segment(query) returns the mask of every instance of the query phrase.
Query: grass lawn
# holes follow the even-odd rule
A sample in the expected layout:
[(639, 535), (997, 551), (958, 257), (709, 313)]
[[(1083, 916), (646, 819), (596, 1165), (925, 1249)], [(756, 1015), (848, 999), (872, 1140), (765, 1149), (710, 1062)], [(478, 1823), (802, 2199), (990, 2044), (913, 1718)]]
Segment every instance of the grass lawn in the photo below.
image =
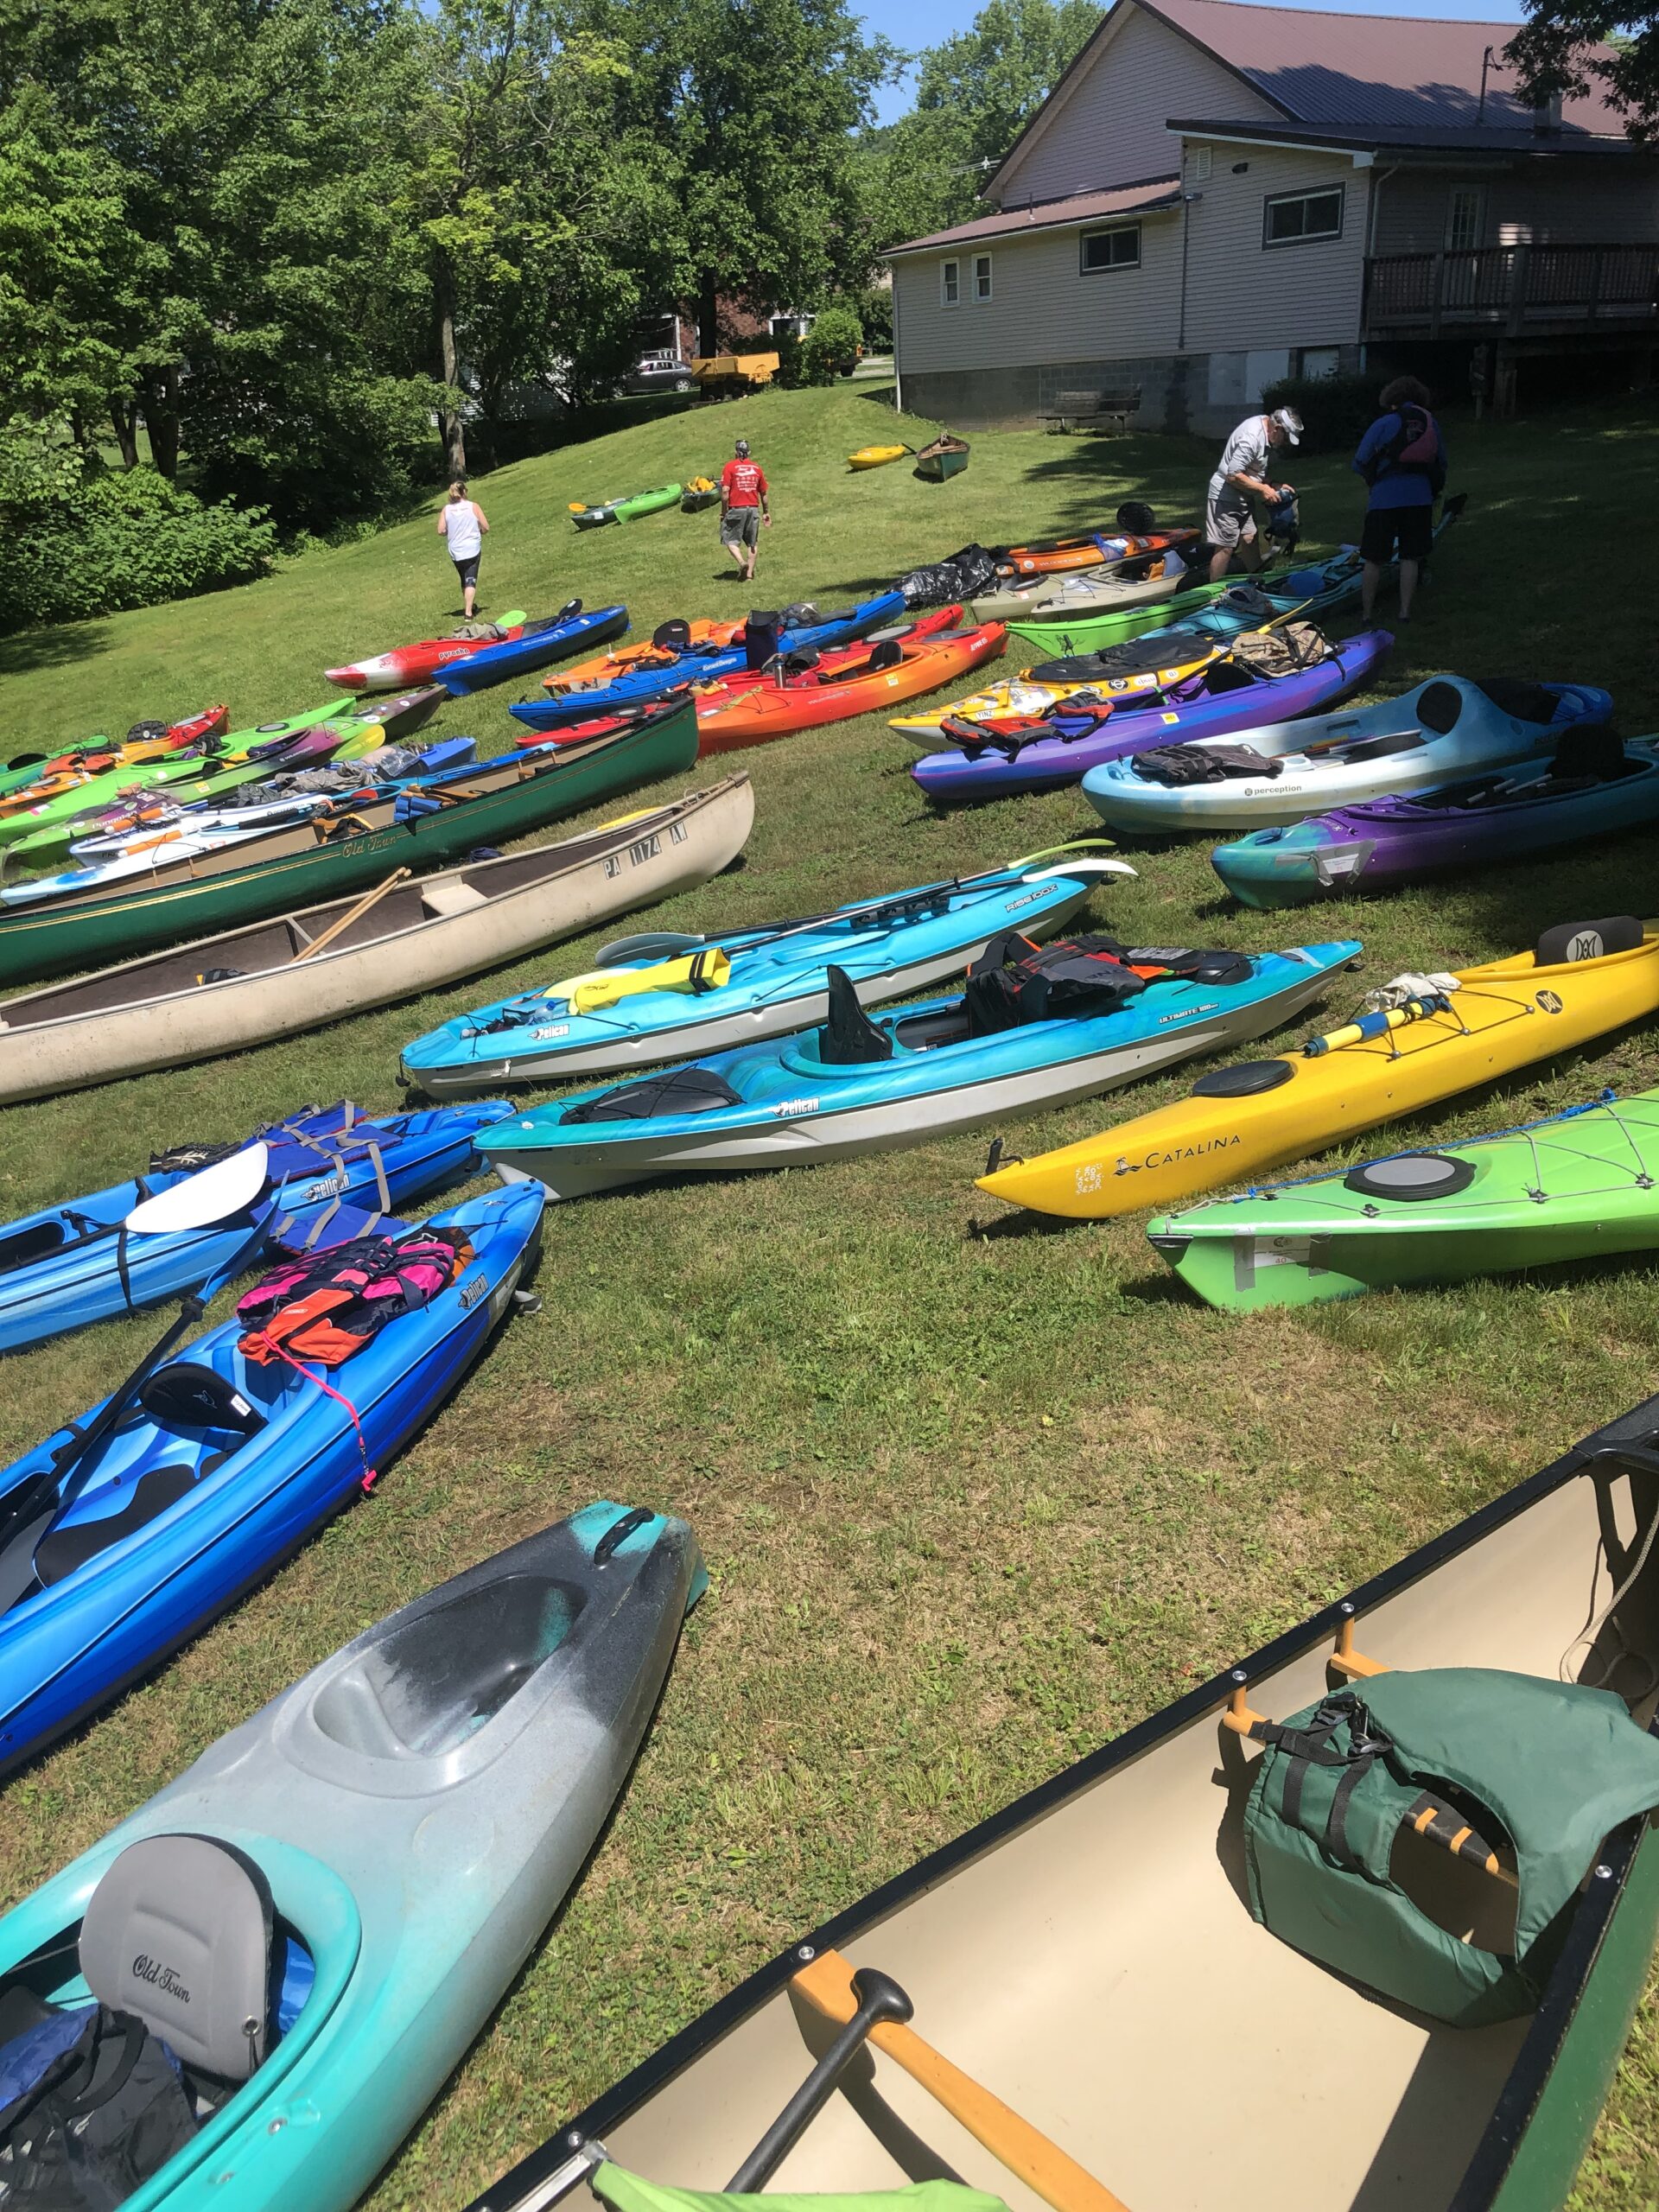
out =
[[(365, 1504), (153, 1680), (6, 1788), (0, 1891), (14, 1900), (346, 1637), (445, 1575), (595, 1496), (648, 1503), (690, 1518), (714, 1574), (621, 1811), (569, 1908), (372, 2202), (379, 2208), (454, 2205), (769, 1953), (920, 1853), (1459, 1518), (1659, 1385), (1659, 1271), (1641, 1261), (1237, 1320), (1199, 1309), (1147, 1250), (1140, 1221), (988, 1238), (972, 1233), (987, 1133), (859, 1164), (604, 1197), (550, 1215), (537, 1318), (518, 1320)], [(1191, 518), (1214, 455), (1189, 441), (982, 435), (964, 477), (930, 487), (900, 467), (850, 477), (842, 457), (893, 427), (880, 390), (863, 383), (671, 416), (508, 468), (486, 480), (485, 609), (627, 600), (639, 633), (670, 616), (852, 597), (955, 547), (1100, 522), (1130, 494)], [(1471, 497), (1387, 674), (1394, 690), (1440, 669), (1605, 683), (1630, 735), (1659, 729), (1653, 638), (1659, 413), (1650, 407), (1451, 430), (1455, 484)], [(322, 699), (320, 668), (430, 631), (459, 607), (429, 515), (232, 594), (0, 643), (0, 753), (228, 698), (242, 723)], [(1033, 850), (1099, 827), (1075, 791), (932, 816), (908, 779), (909, 746), (873, 718), (746, 753), (760, 804), (747, 865), (638, 926), (715, 928), (761, 920)], [(481, 999), (584, 962), (582, 944), (486, 982), (267, 1050), (5, 1114), (0, 1217), (100, 1185), (168, 1142), (228, 1137), (312, 1099), (391, 1108), (400, 1042)], [(1147, 849), (1091, 911), (1130, 940), (1265, 947), (1322, 935), (1363, 938), (1370, 981), (1516, 950), (1560, 919), (1659, 908), (1652, 836), (1300, 918), (1232, 911), (1197, 845)], [(716, 467), (741, 433), (770, 474), (776, 518), (753, 594), (726, 574), (713, 518), (667, 515), (578, 537), (564, 508)], [(1659, 2196), (1659, 1984), (1654, 1984), (1574, 2203), (1628, 2212)], [(92, 1402), (153, 1336), (151, 1321), (105, 1327), (10, 1361), (0, 1430), (5, 1458)], [(1524, 1077), (1382, 1140), (1468, 1134), (1659, 1077), (1659, 1033), (1647, 1029)], [(1338, 457), (1297, 465), (1311, 544), (1354, 534), (1361, 493)], [(1019, 1128), (1021, 1151), (1068, 1141), (1183, 1089), (1183, 1074)], [(509, 726), (499, 692), (449, 708), (438, 727), (499, 747)]]

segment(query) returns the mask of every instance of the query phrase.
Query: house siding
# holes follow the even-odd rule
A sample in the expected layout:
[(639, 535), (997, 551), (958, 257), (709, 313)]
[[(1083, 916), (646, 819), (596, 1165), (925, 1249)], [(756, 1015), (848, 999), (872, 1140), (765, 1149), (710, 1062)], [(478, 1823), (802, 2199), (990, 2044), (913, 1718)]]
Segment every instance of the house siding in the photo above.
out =
[[(1348, 344), (1357, 339), (1363, 279), (1370, 171), (1355, 168), (1347, 156), (1217, 144), (1211, 175), (1200, 200), (1190, 205), (1185, 343), (1190, 351), (1255, 351)], [(1344, 188), (1344, 226), (1340, 238), (1268, 248), (1262, 246), (1265, 203), (1272, 194), (1332, 187)], [(1247, 167), (1236, 175), (1229, 156)]]
[(1456, 189), (1479, 187), (1486, 194), (1482, 246), (1530, 240), (1541, 243), (1645, 243), (1659, 235), (1659, 166), (1620, 161), (1567, 172), (1553, 167), (1542, 175), (1405, 169), (1386, 177), (1376, 172), (1376, 219), (1375, 252), (1379, 255), (1439, 251), (1445, 246), (1450, 194)]
[(1170, 115), (1212, 113), (1264, 121), (1282, 121), (1278, 111), (1218, 62), (1162, 23), (1122, 0), (1113, 28), (1103, 34), (1023, 145), (1016, 149), (993, 183), (991, 196), (1003, 207), (1176, 174), (1179, 142), (1164, 126)]

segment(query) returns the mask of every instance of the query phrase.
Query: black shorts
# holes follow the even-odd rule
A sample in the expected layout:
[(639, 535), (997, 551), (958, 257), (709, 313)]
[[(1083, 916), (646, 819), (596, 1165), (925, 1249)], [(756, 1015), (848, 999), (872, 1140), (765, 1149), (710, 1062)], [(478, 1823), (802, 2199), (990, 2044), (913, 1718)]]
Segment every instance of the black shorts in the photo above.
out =
[(463, 588), (476, 588), (481, 553), (454, 559), (454, 564)]
[(1364, 518), (1360, 543), (1360, 553), (1365, 561), (1382, 566), (1395, 558), (1396, 540), (1400, 559), (1421, 562), (1428, 557), (1433, 542), (1433, 507), (1427, 503), (1392, 508), (1370, 508)]

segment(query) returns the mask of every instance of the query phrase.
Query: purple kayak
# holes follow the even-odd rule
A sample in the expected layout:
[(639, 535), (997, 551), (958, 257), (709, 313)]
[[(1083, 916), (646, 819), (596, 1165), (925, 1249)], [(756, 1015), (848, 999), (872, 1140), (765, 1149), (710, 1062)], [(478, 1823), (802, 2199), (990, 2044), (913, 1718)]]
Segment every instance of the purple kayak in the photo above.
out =
[(1226, 660), (1171, 689), (1156, 707), (1119, 708), (1103, 718), (1085, 709), (1058, 709), (1028, 731), (988, 732), (982, 745), (929, 753), (913, 765), (911, 773), (926, 797), (944, 798), (997, 797), (1076, 784), (1090, 769), (1137, 751), (1198, 737), (1230, 734), (1326, 709), (1364, 683), (1376, 671), (1394, 642), (1390, 632), (1376, 629), (1332, 647), (1329, 658), (1284, 675), (1268, 676), (1239, 663)]

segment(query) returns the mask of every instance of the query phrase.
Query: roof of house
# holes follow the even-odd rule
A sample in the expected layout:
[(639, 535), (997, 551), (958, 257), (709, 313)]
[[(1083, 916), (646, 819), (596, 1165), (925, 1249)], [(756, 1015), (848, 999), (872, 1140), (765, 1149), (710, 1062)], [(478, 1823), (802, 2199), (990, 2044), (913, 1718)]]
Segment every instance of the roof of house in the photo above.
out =
[(1227, 119), (1213, 117), (1168, 118), (1169, 129), (1185, 137), (1358, 152), (1375, 151), (1394, 156), (1420, 154), (1427, 161), (1449, 156), (1489, 155), (1499, 162), (1515, 158), (1566, 155), (1579, 157), (1609, 156), (1643, 150), (1625, 139), (1564, 131), (1539, 134), (1529, 124), (1524, 128), (1391, 126), (1382, 130), (1338, 130), (1300, 124), (1264, 123), (1252, 118)]
[(1179, 179), (1173, 175), (1103, 191), (1076, 194), (1035, 202), (973, 219), (893, 248), (894, 256), (988, 240), (1016, 232), (1071, 226), (1175, 206), (1179, 200)]

